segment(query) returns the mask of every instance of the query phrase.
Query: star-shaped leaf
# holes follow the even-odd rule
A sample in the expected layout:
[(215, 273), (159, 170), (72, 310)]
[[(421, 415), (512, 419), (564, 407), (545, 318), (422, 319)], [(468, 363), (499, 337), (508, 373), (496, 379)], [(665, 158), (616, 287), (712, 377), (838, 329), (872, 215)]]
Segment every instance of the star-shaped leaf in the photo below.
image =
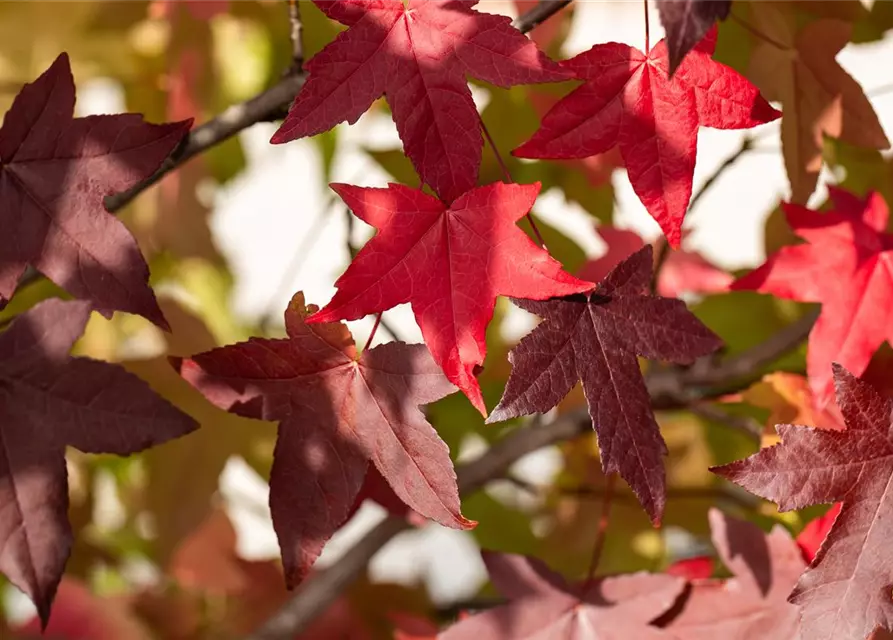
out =
[(194, 421), (154, 393), (144, 382), (117, 365), (68, 355), (69, 350), (82, 333), (90, 314), (89, 303), (48, 300), (20, 316), (0, 336), (0, 570), (35, 602), (44, 626), (70, 551), (73, 536), (68, 520), (68, 490), (65, 448), (70, 445), (84, 452), (128, 455), (186, 434), (196, 428)]
[[(781, 133), (785, 163), (794, 202), (805, 204), (815, 189), (821, 167), (825, 135), (837, 138), (856, 146), (872, 149), (886, 149), (890, 145), (871, 104), (858, 82), (844, 70), (836, 60), (836, 55), (851, 40), (853, 25), (843, 20), (821, 19), (805, 24), (795, 11), (801, 3), (756, 2), (748, 4), (751, 16), (754, 39), (748, 75), (770, 100), (782, 102), (784, 110)], [(828, 5), (839, 3), (818, 3)]]
[(823, 214), (791, 203), (783, 206), (790, 227), (807, 243), (785, 247), (769, 257), (765, 263), (732, 284), (732, 289), (757, 291), (804, 302), (822, 302), (821, 313), (808, 338), (807, 371), (817, 407), (824, 407), (832, 396), (833, 384), (830, 365), (835, 360), (859, 376), (865, 371), (874, 353), (884, 341), (893, 337), (893, 235), (885, 231), (890, 212), (880, 195), (871, 192), (863, 201), (847, 192), (831, 187), (832, 210)]
[(356, 215), (380, 231), (364, 247), (336, 283), (338, 290), (330, 303), (309, 319), (309, 323), (352, 320), (405, 303), (411, 303), (418, 325), (433, 356), (449, 378), (469, 397), (476, 408), (486, 416), (486, 408), (473, 370), (483, 362), (486, 351), (485, 329), (492, 317), (497, 295), (541, 299), (586, 291), (594, 285), (568, 275), (546, 251), (536, 246), (515, 223), (531, 209), (541, 186), (497, 183), (472, 190), (448, 205), (419, 190), (393, 184), (386, 189), (363, 188), (341, 184), (331, 185)]
[(279, 431), (270, 478), (270, 505), (289, 588), (303, 580), (329, 538), (346, 521), (372, 462), (397, 495), (411, 509), (446, 526), (463, 529), (475, 526), (461, 515), (456, 477), (447, 447), (418, 409), (420, 405), (431, 403), (455, 391), (423, 346), (392, 342), (364, 352), (359, 357), (347, 327), (340, 323), (305, 325), (305, 316), (316, 309), (304, 306), (303, 295), (298, 292), (286, 312), (287, 339), (254, 339), (202, 353), (186, 361), (174, 361), (182, 376), (219, 407), (245, 417), (279, 421)]
[(802, 637), (812, 640), (863, 640), (879, 625), (888, 630), (893, 629), (893, 563), (888, 552), (893, 520), (893, 503), (890, 499), (890, 487), (893, 482), (893, 402), (836, 363), (833, 370), (838, 402), (846, 424), (844, 431), (821, 430), (809, 427), (783, 424), (776, 427), (782, 442), (745, 459), (712, 469), (716, 473), (777, 504), (782, 512), (819, 504), (842, 502), (839, 514), (826, 538), (790, 596), (790, 601), (800, 608), (802, 616)]
[(96, 308), (105, 312), (119, 310), (138, 314), (167, 329), (166, 321), (147, 282), (149, 270), (133, 237), (120, 221), (105, 210), (104, 197), (125, 190), (154, 173), (190, 129), (191, 120), (160, 125), (147, 124), (139, 114), (106, 115), (74, 118), (75, 88), (67, 55), (63, 53), (34, 83), (26, 85), (17, 96), (0, 129), (0, 255), (0, 302), (11, 297), (28, 264), (33, 266), (72, 295), (92, 301)]
[(352, 124), (382, 95), (386, 96), (406, 152), (422, 178), (447, 203), (476, 186), (482, 150), (481, 121), (467, 84), (468, 75), (501, 87), (564, 80), (571, 76), (537, 49), (536, 45), (511, 26), (510, 18), (473, 11), (476, 0), (315, 0), (316, 4), (331, 18), (350, 27), (305, 65), (309, 75), (286, 120), (271, 140), (276, 144), (323, 132), (346, 120)]
[(734, 640), (757, 638), (764, 640), (796, 640), (799, 626), (799, 611), (787, 601), (787, 597), (805, 567), (799, 548), (785, 529), (777, 524), (768, 535), (751, 523), (729, 517), (716, 509), (711, 509), (709, 513), (713, 544), (724, 564), (734, 574), (733, 578), (722, 580), (695, 580), (683, 603), (681, 612), (665, 626), (679, 640), (712, 640), (719, 638)]
[(597, 579), (583, 585), (571, 585), (537, 559), (523, 556), (483, 552), (483, 558), (492, 581), (501, 594), (509, 599), (509, 603), (464, 619), (440, 634), (440, 640), (603, 640), (671, 640), (675, 636), (648, 624), (670, 609), (685, 587), (685, 580), (675, 576), (640, 573)]
[(634, 190), (675, 249), (680, 244), (682, 223), (691, 197), (699, 126), (726, 129), (750, 128), (776, 119), (781, 115), (767, 103), (747, 79), (732, 69), (711, 59), (717, 38), (715, 28), (684, 59), (670, 79), (667, 46), (664, 39), (657, 43), (647, 55), (629, 45), (617, 43), (601, 44), (561, 64), (585, 83), (551, 109), (533, 138), (514, 151), (514, 155), (527, 158), (582, 158), (603, 153), (618, 145)]
[(515, 304), (545, 320), (511, 351), (509, 357), (513, 367), (504, 395), (488, 420), (492, 422), (532, 413), (550, 411), (581, 380), (598, 441), (604, 472), (617, 472), (627, 481), (654, 522), (660, 522), (665, 502), (665, 476), (662, 458), (667, 450), (654, 417), (649, 394), (642, 377), (637, 356), (686, 364), (721, 347), (721, 340), (691, 314), (681, 301), (652, 296), (648, 292), (652, 271), (652, 250), (650, 244), (619, 264), (591, 293), (544, 301), (514, 300)]

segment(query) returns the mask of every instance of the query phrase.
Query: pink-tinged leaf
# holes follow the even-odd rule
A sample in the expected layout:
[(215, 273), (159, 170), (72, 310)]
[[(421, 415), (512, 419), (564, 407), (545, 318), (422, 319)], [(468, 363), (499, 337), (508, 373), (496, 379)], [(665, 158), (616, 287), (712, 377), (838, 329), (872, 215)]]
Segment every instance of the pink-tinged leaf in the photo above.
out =
[(808, 523), (797, 537), (796, 540), (806, 562), (811, 563), (817, 555), (819, 549), (823, 543), (840, 512), (841, 508), (841, 503), (837, 503), (823, 515), (816, 518)]
[(769, 257), (764, 264), (733, 283), (732, 288), (738, 290), (753, 290), (803, 302), (822, 302), (822, 312), (808, 338), (807, 371), (817, 406), (823, 408), (833, 396), (832, 362), (838, 362), (856, 375), (864, 373), (874, 353), (884, 341), (893, 338), (893, 236), (885, 231), (888, 209), (882, 198), (874, 192), (863, 201), (836, 189), (831, 197), (836, 207), (827, 213), (819, 213), (798, 205), (786, 204), (785, 211), (790, 225), (807, 243), (783, 248)]
[(216, 405), (237, 415), (280, 422), (270, 481), (270, 505), (289, 587), (297, 585), (307, 574), (328, 539), (349, 517), (371, 462), (404, 504), (426, 517), (452, 528), (465, 529), (475, 526), (461, 515), (456, 478), (447, 447), (418, 409), (455, 391), (423, 346), (392, 342), (364, 352), (359, 358), (347, 328), (342, 324), (305, 324), (304, 319), (315, 307), (306, 308), (299, 292), (286, 312), (287, 339), (253, 339), (174, 362), (182, 376)]
[(320, 133), (346, 121), (352, 124), (383, 94), (387, 99), (406, 152), (422, 178), (445, 202), (451, 202), (477, 185), (482, 149), (481, 121), (466, 81), (469, 76), (503, 87), (566, 80), (571, 75), (546, 57), (534, 44), (512, 26), (508, 17), (477, 12), (472, 8), (477, 2), (442, 0), (364, 0), (315, 0), (317, 5), (333, 19), (351, 27), (307, 63), (308, 77), (282, 126), (271, 139), (276, 144)]
[(781, 512), (817, 504), (842, 502), (838, 516), (807, 570), (800, 578), (789, 600), (800, 608), (802, 616), (802, 637), (817, 640), (862, 640), (879, 625), (889, 631), (893, 625), (893, 603), (889, 589), (893, 581), (893, 564), (888, 553), (892, 504), (889, 498), (893, 477), (892, 402), (836, 363), (833, 371), (837, 394), (837, 400), (846, 424), (845, 431), (832, 431), (792, 425), (777, 425), (781, 443), (761, 451), (747, 459), (714, 468), (714, 472), (742, 486), (753, 493), (778, 504)]
[(112, 597), (103, 598), (91, 593), (87, 586), (74, 578), (66, 577), (60, 582), (51, 618), (42, 633), (40, 619), (36, 617), (16, 629), (14, 638), (33, 639), (41, 638), (67, 640), (151, 640), (154, 636), (139, 620), (135, 612), (129, 610), (126, 602)]
[(67, 518), (68, 494), (65, 446), (72, 446), (88, 453), (110, 453), (128, 455), (186, 434), (196, 428), (194, 421), (151, 391), (146, 384), (117, 365), (84, 358), (73, 358), (66, 354), (85, 327), (91, 309), (87, 303), (49, 300), (20, 315), (0, 337), (0, 514), (0, 570), (34, 601), (44, 626), (49, 618), (50, 608), (72, 545), (72, 532)]
[(560, 264), (532, 242), (515, 223), (531, 209), (541, 186), (496, 183), (473, 190), (447, 205), (422, 191), (392, 184), (385, 190), (338, 184), (332, 186), (356, 215), (378, 230), (336, 283), (338, 290), (331, 302), (307, 321), (316, 322), (357, 319), (409, 302), (428, 348), (449, 379), (463, 391), (482, 414), (487, 414), (474, 369), (482, 364), (486, 353), (485, 330), (491, 319), (498, 294), (539, 300), (586, 291), (594, 285), (564, 273)]
[[(671, 75), (677, 70), (685, 56), (708, 35), (716, 21), (727, 19), (731, 6), (731, 0), (656, 0), (661, 22), (667, 34), (667, 45), (669, 53), (669, 67)], [(715, 29), (711, 35), (715, 40)], [(710, 53), (714, 50), (711, 46)]]
[(788, 595), (805, 567), (797, 545), (779, 524), (767, 535), (752, 523), (731, 518), (716, 509), (711, 509), (709, 515), (714, 546), (726, 567), (734, 574), (733, 578), (722, 580), (695, 580), (678, 614), (665, 627), (679, 640), (712, 640), (718, 638), (733, 640), (748, 640), (755, 637), (764, 640), (793, 640), (798, 637), (799, 615), (797, 608), (787, 601)]
[(748, 80), (730, 68), (712, 60), (711, 34), (706, 41), (690, 52), (681, 63), (671, 79), (668, 75), (669, 63), (666, 44), (661, 40), (647, 55), (625, 44), (609, 43), (599, 45), (561, 64), (585, 83), (562, 100), (548, 113), (533, 138), (513, 152), (518, 157), (558, 159), (582, 158), (606, 152), (618, 145), (634, 190), (675, 249), (680, 245), (682, 224), (691, 196), (699, 126), (729, 129), (749, 128), (778, 118), (781, 114), (771, 107)]
[(7, 113), (0, 131), (0, 273), (0, 302), (11, 297), (26, 266), (33, 266), (73, 296), (90, 300), (96, 308), (105, 312), (117, 310), (140, 314), (164, 329), (168, 326), (148, 284), (149, 270), (133, 237), (120, 221), (105, 210), (104, 197), (125, 190), (154, 173), (187, 134), (192, 121), (155, 125), (148, 124), (137, 114), (106, 115), (74, 118), (75, 89), (67, 55), (63, 54), (33, 83), (24, 86)]
[(487, 422), (495, 422), (517, 416), (548, 412), (581, 380), (598, 440), (604, 472), (617, 472), (628, 482), (654, 523), (658, 523), (662, 516), (666, 494), (663, 460), (666, 448), (651, 408), (651, 401), (639, 367), (637, 356), (686, 364), (719, 348), (722, 341), (692, 315), (682, 302), (649, 295), (648, 289), (652, 274), (652, 250), (650, 244), (622, 262), (591, 293), (539, 302), (515, 299), (514, 304), (545, 319), (508, 354), (513, 367), (504, 395)]
[(640, 573), (598, 579), (587, 585), (571, 585), (534, 558), (485, 552), (483, 556), (494, 585), (510, 601), (506, 604), (469, 617), (452, 626), (439, 636), (440, 640), (573, 640), (671, 640), (674, 636), (649, 623), (669, 610), (682, 592), (685, 585), (684, 579), (671, 576)]
[[(734, 279), (731, 275), (708, 262), (701, 254), (682, 249), (669, 253), (659, 274), (656, 291), (660, 296), (672, 298), (679, 297), (684, 293), (697, 294), (709, 294), (727, 291)], [(598, 232), (607, 245), (607, 252), (597, 259), (588, 261), (576, 275), (584, 280), (599, 282), (621, 261), (643, 247), (645, 243), (636, 232), (603, 225), (596, 228)]]

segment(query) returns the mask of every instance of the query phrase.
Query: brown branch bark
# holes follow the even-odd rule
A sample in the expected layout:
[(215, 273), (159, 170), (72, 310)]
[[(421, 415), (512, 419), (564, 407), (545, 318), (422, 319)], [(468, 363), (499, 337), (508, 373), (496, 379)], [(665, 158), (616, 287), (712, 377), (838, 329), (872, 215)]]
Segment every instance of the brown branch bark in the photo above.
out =
[[(656, 408), (666, 409), (687, 407), (695, 402), (713, 398), (728, 392), (727, 387), (738, 381), (746, 385), (760, 368), (796, 348), (806, 337), (815, 318), (810, 316), (784, 329), (763, 343), (726, 361), (714, 361), (687, 369), (675, 368), (657, 371), (647, 376), (646, 381)], [(326, 610), (361, 572), (378, 550), (396, 535), (409, 527), (403, 519), (389, 517), (378, 525), (335, 564), (304, 583), (289, 602), (257, 631), (244, 640), (288, 640), (303, 631), (316, 616)], [(459, 488), (462, 496), (471, 493), (493, 480), (504, 477), (512, 464), (525, 455), (551, 445), (570, 440), (591, 430), (591, 422), (584, 409), (564, 414), (546, 425), (534, 420), (531, 425), (515, 430), (477, 459), (457, 467)]]

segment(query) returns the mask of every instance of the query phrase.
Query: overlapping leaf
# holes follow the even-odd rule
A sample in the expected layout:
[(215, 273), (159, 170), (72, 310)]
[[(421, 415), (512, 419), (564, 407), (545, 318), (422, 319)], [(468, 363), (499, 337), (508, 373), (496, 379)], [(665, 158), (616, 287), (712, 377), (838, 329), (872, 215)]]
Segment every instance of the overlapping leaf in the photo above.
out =
[(346, 272), (336, 282), (338, 290), (331, 302), (310, 318), (308, 322), (329, 322), (337, 320), (353, 320), (409, 302), (434, 359), (484, 416), (487, 411), (473, 370), (483, 362), (486, 351), (485, 330), (491, 318), (498, 294), (538, 300), (586, 291), (594, 285), (568, 275), (546, 251), (536, 246), (515, 223), (531, 209), (541, 186), (496, 183), (470, 191), (448, 205), (419, 190), (393, 184), (386, 189), (362, 188), (349, 185), (332, 185), (355, 215), (380, 231), (358, 254)]
[[(843, 20), (821, 19), (803, 25), (803, 21), (794, 11), (801, 3), (756, 2), (749, 5), (754, 48), (751, 56), (748, 75), (770, 100), (782, 102), (784, 110), (781, 133), (783, 150), (793, 201), (804, 205), (815, 189), (822, 162), (824, 136), (830, 136), (858, 146), (873, 149), (887, 149), (889, 143), (871, 104), (858, 82), (844, 70), (836, 60), (836, 55), (851, 39), (853, 25)], [(816, 3), (821, 7), (857, 3)]]
[(514, 151), (514, 155), (529, 158), (581, 158), (605, 152), (618, 145), (634, 190), (674, 247), (680, 246), (682, 224), (691, 196), (699, 126), (726, 129), (750, 128), (776, 119), (780, 114), (767, 103), (749, 81), (732, 69), (712, 60), (717, 35), (714, 29), (687, 55), (671, 79), (666, 41), (661, 40), (646, 54), (625, 44), (613, 43), (600, 44), (561, 65), (585, 83), (551, 109), (533, 138)]
[(844, 431), (817, 430), (809, 427), (783, 424), (776, 426), (782, 443), (762, 450), (749, 458), (712, 469), (716, 473), (777, 504), (781, 512), (818, 504), (842, 502), (839, 514), (809, 567), (799, 580), (789, 599), (802, 610), (802, 637), (812, 640), (863, 640), (879, 625), (889, 631), (893, 626), (893, 600), (890, 595), (890, 586), (893, 582), (893, 566), (888, 551), (891, 528), (890, 486), (893, 481), (893, 402), (835, 363), (834, 374), (838, 403), (846, 423)]
[(475, 0), (313, 0), (329, 17), (350, 27), (306, 65), (309, 77), (272, 142), (280, 143), (323, 132), (344, 121), (354, 123), (383, 94), (388, 99), (404, 148), (422, 178), (445, 202), (451, 202), (476, 185), (482, 150), (481, 122), (465, 78), (469, 75), (502, 87), (567, 79), (570, 75), (545, 56), (504, 17), (474, 11)]
[(63, 54), (33, 83), (25, 86), (6, 115), (0, 134), (0, 271), (0, 302), (11, 297), (28, 264), (33, 266), (71, 294), (92, 301), (95, 307), (104, 311), (120, 310), (140, 314), (165, 329), (167, 324), (147, 283), (149, 270), (133, 238), (122, 223), (104, 209), (104, 197), (125, 190), (152, 174), (188, 132), (191, 121), (157, 125), (146, 124), (138, 114), (74, 118), (75, 89), (67, 55)]
[(663, 512), (666, 491), (663, 458), (666, 448), (651, 408), (651, 399), (642, 377), (637, 356), (687, 363), (720, 347), (721, 341), (688, 311), (683, 302), (648, 295), (652, 271), (652, 251), (650, 244), (619, 264), (591, 293), (544, 301), (514, 300), (516, 305), (546, 320), (516, 346), (509, 355), (513, 368), (503, 397), (487, 421), (492, 422), (532, 413), (550, 411), (581, 380), (586, 396), (605, 472), (618, 472), (627, 481), (654, 522), (659, 522)]
[(183, 376), (217, 406), (245, 417), (279, 421), (279, 432), (270, 479), (270, 505), (289, 587), (301, 582), (329, 538), (346, 521), (372, 462), (404, 503), (422, 515), (452, 528), (469, 528), (475, 525), (461, 516), (456, 478), (447, 448), (418, 408), (455, 391), (423, 346), (392, 342), (358, 354), (348, 331), (343, 324), (305, 324), (305, 316), (316, 308), (304, 306), (303, 295), (298, 293), (286, 311), (287, 339), (254, 339), (196, 355), (192, 359), (175, 362)]
[(597, 579), (583, 585), (572, 585), (537, 559), (523, 556), (483, 552), (483, 558), (492, 582), (509, 603), (472, 616), (454, 625), (439, 636), (441, 640), (574, 640), (671, 640), (674, 635), (648, 624), (670, 609), (685, 586), (684, 579), (672, 576), (641, 573)]
[(865, 371), (874, 353), (883, 342), (893, 337), (893, 235), (885, 233), (889, 212), (886, 204), (878, 194), (871, 193), (864, 200), (832, 187), (830, 191), (834, 208), (829, 213), (819, 213), (797, 205), (785, 204), (784, 209), (788, 222), (796, 234), (806, 240), (806, 244), (785, 247), (771, 256), (760, 267), (733, 283), (732, 289), (750, 289), (794, 300), (823, 303), (821, 314), (810, 334), (807, 359), (807, 372), (816, 402), (820, 408), (830, 400), (833, 387), (830, 364), (835, 360), (859, 376)]
[(68, 491), (65, 446), (71, 446), (88, 453), (110, 453), (128, 455), (188, 433), (196, 427), (195, 422), (155, 394), (146, 384), (119, 366), (86, 358), (71, 358), (67, 353), (83, 331), (91, 311), (88, 303), (52, 300), (41, 303), (20, 317), (0, 337), (0, 519), (0, 570), (35, 602), (44, 626), (71, 547), (72, 536), (68, 518)]
[(671, 74), (678, 68), (685, 55), (700, 42), (717, 20), (723, 20), (728, 16), (731, 6), (731, 0), (657, 0), (657, 5), (660, 15), (661, 22), (667, 34), (667, 43), (669, 62), (669, 69)]
[(733, 578), (722, 580), (695, 580), (683, 603), (681, 613), (670, 621), (666, 628), (679, 640), (748, 640), (755, 637), (764, 640), (797, 640), (799, 624), (798, 609), (787, 601), (787, 597), (805, 567), (799, 548), (786, 531), (779, 524), (767, 535), (752, 523), (731, 518), (713, 508), (709, 514), (713, 543), (724, 565), (735, 574)]

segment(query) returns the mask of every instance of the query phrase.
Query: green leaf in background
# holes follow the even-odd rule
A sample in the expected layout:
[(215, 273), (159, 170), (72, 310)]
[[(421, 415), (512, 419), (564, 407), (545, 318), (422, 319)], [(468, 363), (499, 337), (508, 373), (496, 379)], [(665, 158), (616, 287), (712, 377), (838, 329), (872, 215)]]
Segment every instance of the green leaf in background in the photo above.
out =
[[(691, 311), (712, 330), (725, 341), (727, 356), (739, 353), (764, 341), (786, 326), (800, 318), (813, 306), (775, 298), (771, 296), (747, 291), (737, 291), (729, 293), (705, 297), (701, 302), (691, 307)], [(780, 370), (801, 371), (805, 369), (805, 353), (806, 347), (805, 342), (800, 348), (753, 374), (758, 375), (763, 371)]]

